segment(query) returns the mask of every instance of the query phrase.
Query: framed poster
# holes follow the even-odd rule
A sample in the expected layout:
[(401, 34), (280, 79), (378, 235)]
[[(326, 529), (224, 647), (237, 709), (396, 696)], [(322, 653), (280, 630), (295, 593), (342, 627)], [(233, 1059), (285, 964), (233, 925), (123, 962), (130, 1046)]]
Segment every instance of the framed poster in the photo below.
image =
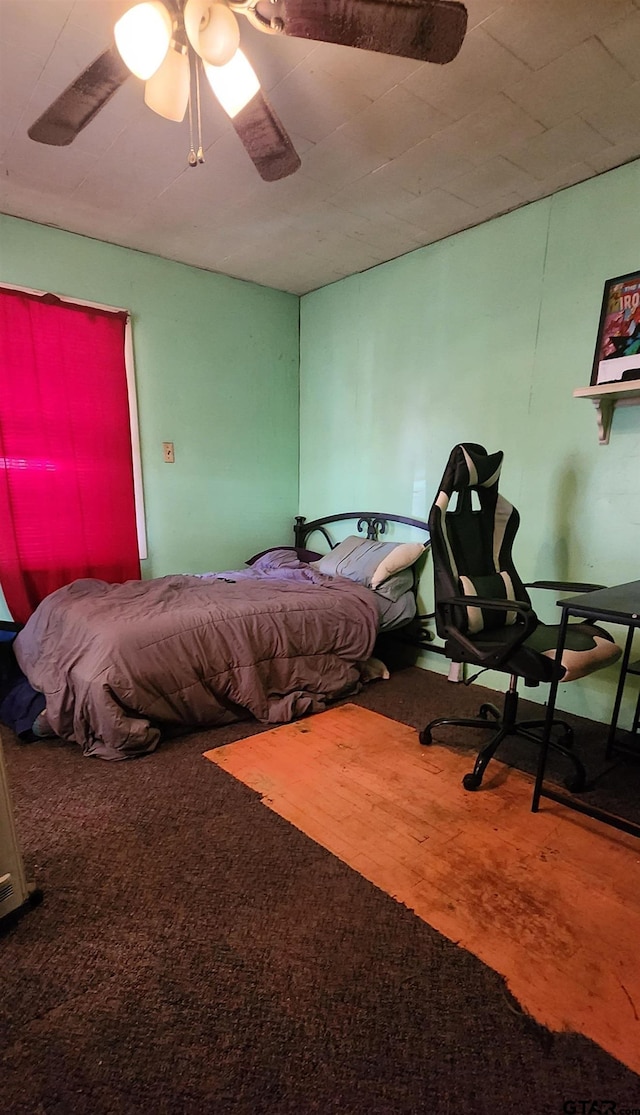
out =
[(591, 385), (640, 380), (640, 270), (623, 276), (607, 280), (605, 284), (591, 381)]

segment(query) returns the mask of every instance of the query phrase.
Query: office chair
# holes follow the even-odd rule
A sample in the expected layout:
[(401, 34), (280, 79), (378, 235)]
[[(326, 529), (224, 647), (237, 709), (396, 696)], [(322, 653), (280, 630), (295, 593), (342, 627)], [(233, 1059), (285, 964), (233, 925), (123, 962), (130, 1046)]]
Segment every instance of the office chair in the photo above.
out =
[[(524, 585), (514, 567), (511, 550), (521, 520), (516, 509), (497, 491), (503, 452), (488, 454), (482, 446), (473, 443), (456, 445), (450, 455), (437, 496), (429, 514), (435, 593), (435, 613), (438, 635), (445, 640), (445, 654), (453, 661), (511, 674), (502, 711), (490, 703), (482, 704), (477, 718), (441, 717), (431, 721), (420, 734), (420, 744), (432, 743), (432, 730), (441, 725), (488, 729), (494, 734), (478, 753), (473, 770), (462, 779), (466, 790), (479, 789), (486, 767), (505, 738), (514, 734), (540, 745), (546, 720), (517, 721), (519, 677), (530, 687), (557, 679), (567, 683), (616, 661), (622, 652), (606, 631), (585, 621), (568, 626), (565, 649), (557, 675), (555, 658), (559, 626), (540, 623), (532, 607), (527, 587), (577, 593), (603, 587), (591, 584), (542, 581)], [(567, 722), (554, 719), (550, 746), (566, 757), (574, 769), (566, 785), (575, 793), (586, 789), (585, 768), (572, 751), (574, 733)], [(458, 493), (455, 507), (449, 508), (453, 494)]]

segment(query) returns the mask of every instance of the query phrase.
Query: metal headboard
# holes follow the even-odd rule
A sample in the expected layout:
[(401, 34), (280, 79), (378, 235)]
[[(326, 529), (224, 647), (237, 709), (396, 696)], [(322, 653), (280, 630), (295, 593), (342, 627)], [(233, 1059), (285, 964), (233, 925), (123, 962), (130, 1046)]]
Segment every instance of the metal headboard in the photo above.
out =
[(331, 549), (337, 544), (326, 529), (326, 525), (351, 520), (357, 520), (356, 528), (359, 533), (363, 533), (366, 527), (366, 539), (377, 541), (386, 531), (390, 522), (398, 523), (419, 529), (429, 535), (429, 528), (427, 522), (423, 520), (391, 514), (376, 512), (365, 512), (355, 511), (332, 516), (326, 516), (315, 520), (307, 521), (305, 517), (296, 515), (294, 529), (295, 546), (304, 547), (308, 537), (315, 532), (320, 532), (326, 540)]

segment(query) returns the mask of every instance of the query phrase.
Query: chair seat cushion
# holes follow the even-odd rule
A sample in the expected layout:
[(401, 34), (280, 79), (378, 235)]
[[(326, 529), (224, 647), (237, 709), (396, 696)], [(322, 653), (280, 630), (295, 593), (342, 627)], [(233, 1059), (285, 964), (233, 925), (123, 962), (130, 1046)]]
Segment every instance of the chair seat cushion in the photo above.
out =
[[(568, 624), (562, 663), (562, 672), (557, 676), (555, 666), (555, 656), (560, 629), (559, 625), (539, 624), (527, 640), (511, 653), (498, 669), (524, 678), (528, 684), (551, 682), (557, 677), (560, 682), (573, 681), (615, 662), (621, 655), (620, 649), (606, 630), (590, 623), (581, 622)], [(480, 654), (499, 653), (504, 646), (504, 640), (501, 635), (503, 628), (479, 634), (471, 639)], [(450, 638), (445, 644), (445, 652), (452, 661), (479, 663), (476, 654), (470, 655), (460, 643)]]
[[(588, 675), (616, 661), (621, 656), (621, 651), (608, 632), (602, 628), (587, 622), (568, 624), (561, 664), (565, 671), (560, 680), (565, 683)], [(559, 625), (550, 625), (540, 624), (525, 642), (526, 647), (554, 661), (560, 630)]]

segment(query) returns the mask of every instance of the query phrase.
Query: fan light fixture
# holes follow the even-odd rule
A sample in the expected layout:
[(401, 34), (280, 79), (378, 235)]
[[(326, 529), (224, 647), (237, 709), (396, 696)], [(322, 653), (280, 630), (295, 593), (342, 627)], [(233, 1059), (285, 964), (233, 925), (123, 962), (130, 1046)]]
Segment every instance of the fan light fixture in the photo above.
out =
[(233, 13), (225, 4), (206, 0), (187, 0), (183, 11), (184, 24), (187, 36), (193, 48), (203, 61), (216, 66), (223, 66), (231, 60), (239, 47), (240, 37), (239, 25)]
[(144, 99), (147, 106), (166, 119), (180, 123), (184, 118), (190, 97), (190, 67), (187, 49), (172, 40), (169, 50), (159, 68), (145, 83)]
[(180, 122), (188, 110), (190, 146), (187, 159), (190, 168), (205, 161), (202, 139), (200, 87), (203, 72), (250, 159), (264, 182), (275, 182), (296, 172), (302, 164), (288, 133), (261, 89), (256, 73), (240, 48), (239, 16), (245, 17), (251, 27), (266, 34), (376, 52), (389, 56), (443, 65), (453, 60), (461, 49), (469, 18), (462, 0), (270, 0), (146, 0), (127, 10), (115, 25), (115, 39), (47, 107), (26, 131), (33, 141), (58, 147), (68, 146), (103, 108), (132, 73), (146, 83), (145, 104), (165, 118)]
[(168, 11), (160, 0), (148, 0), (129, 9), (115, 24), (114, 33), (117, 48), (124, 62), (134, 75), (146, 81), (159, 69), (169, 49), (172, 32), (172, 22)]
[(238, 49), (231, 60), (224, 66), (213, 66), (203, 61), (204, 71), (215, 95), (228, 115), (232, 119), (244, 108), (260, 89), (260, 84), (257, 76), (251, 65), (242, 51)]

